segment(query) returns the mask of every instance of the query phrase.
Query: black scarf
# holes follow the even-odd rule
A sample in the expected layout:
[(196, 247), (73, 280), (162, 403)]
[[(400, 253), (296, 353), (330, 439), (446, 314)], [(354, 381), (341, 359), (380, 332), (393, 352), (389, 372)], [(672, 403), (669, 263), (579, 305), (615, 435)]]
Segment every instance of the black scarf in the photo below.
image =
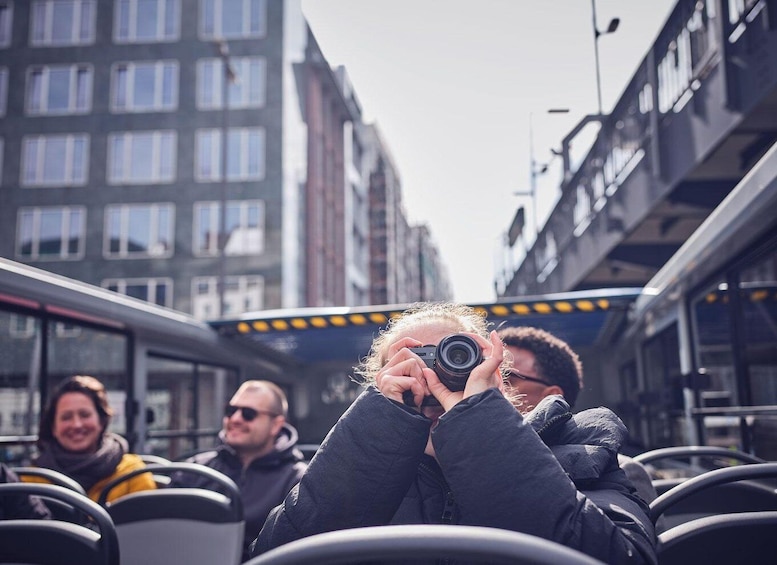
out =
[(75, 480), (87, 491), (98, 482), (114, 473), (117, 466), (128, 449), (126, 441), (121, 437), (112, 433), (106, 433), (103, 438), (96, 452), (90, 453), (74, 453), (66, 450), (56, 441), (49, 441), (41, 442), (40, 448), (41, 452), (34, 462), (37, 466), (52, 469), (68, 475)]

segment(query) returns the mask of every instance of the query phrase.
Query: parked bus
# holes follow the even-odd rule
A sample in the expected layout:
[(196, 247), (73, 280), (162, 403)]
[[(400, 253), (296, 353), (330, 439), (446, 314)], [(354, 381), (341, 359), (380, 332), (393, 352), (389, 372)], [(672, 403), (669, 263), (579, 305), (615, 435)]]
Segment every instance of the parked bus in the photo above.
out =
[(272, 352), (246, 351), (238, 345), (217, 335), (208, 325), (183, 314), (4, 259), (0, 259), (0, 461), (18, 462), (28, 460), (37, 435), (38, 417), (49, 393), (62, 379), (77, 373), (97, 376), (105, 384), (114, 413), (111, 430), (125, 435), (134, 450), (174, 457), (213, 445), (220, 425), (223, 406), (241, 380), (260, 374), (284, 385), (284, 363)]

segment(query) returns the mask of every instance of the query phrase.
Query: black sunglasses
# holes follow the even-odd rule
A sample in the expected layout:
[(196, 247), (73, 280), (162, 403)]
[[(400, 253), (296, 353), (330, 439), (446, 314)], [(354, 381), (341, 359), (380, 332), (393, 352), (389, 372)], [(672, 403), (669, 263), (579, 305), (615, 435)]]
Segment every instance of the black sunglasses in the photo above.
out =
[(535, 377), (531, 377), (523, 374), (513, 369), (512, 369), (507, 372), (507, 378), (517, 378), (521, 380), (538, 383), (542, 384), (546, 386), (553, 386), (552, 384), (544, 380)]
[(242, 419), (247, 422), (251, 422), (260, 415), (265, 414), (271, 417), (277, 417), (277, 414), (267, 411), (254, 409), (254, 408), (239, 406), (229, 404), (225, 406), (224, 416), (228, 418), (232, 417), (237, 411), (240, 411)]

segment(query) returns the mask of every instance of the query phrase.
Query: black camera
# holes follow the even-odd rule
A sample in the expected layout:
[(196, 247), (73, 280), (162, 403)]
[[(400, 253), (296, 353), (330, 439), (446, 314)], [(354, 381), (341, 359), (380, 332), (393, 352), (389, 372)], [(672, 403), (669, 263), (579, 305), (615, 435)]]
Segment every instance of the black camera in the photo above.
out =
[(433, 369), (442, 383), (451, 391), (463, 391), (471, 371), (483, 361), (481, 347), (474, 338), (464, 334), (453, 334), (443, 338), (437, 346), (428, 346), (409, 348), (423, 360), (428, 367)]

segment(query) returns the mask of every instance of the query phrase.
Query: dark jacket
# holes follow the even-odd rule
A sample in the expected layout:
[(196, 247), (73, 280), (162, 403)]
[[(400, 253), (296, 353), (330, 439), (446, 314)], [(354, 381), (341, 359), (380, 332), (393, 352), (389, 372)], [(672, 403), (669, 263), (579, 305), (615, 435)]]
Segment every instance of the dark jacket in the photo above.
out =
[(381, 395), (376, 389), (368, 389), (355, 401), (329, 433), (299, 483), (280, 506), (272, 511), (252, 550), (254, 556), (295, 539), (327, 531), (366, 526), (393, 524), (447, 523), (493, 527), (532, 534), (566, 545), (609, 563), (656, 563), (655, 534), (645, 506), (617, 463), (617, 452), (627, 430), (612, 412), (602, 407), (572, 415), (562, 396), (547, 397), (525, 418), (495, 388), (468, 398), (443, 415), (431, 434), (437, 461), (423, 454), (430, 427), (429, 419)]
[[(0, 496), (0, 520), (13, 519), (51, 519), (51, 513), (49, 509), (42, 501), (39, 497), (20, 494), (8, 495)], [(19, 477), (8, 467), (4, 464), (0, 462), (0, 483), (16, 483), (20, 482)]]
[[(248, 547), (261, 528), (270, 510), (281, 503), (290, 490), (300, 479), (307, 465), (303, 461), (302, 453), (296, 446), (298, 438), (297, 430), (286, 423), (276, 441), (275, 451), (252, 461), (247, 468), (243, 469), (242, 463), (232, 448), (225, 444), (220, 444), (216, 449), (193, 456), (188, 461), (208, 466), (230, 477), (240, 489), (244, 508), (245, 522), (244, 558), (248, 557)], [(205, 478), (185, 473), (177, 473), (172, 480), (170, 487), (192, 487), (218, 490), (217, 486)]]

